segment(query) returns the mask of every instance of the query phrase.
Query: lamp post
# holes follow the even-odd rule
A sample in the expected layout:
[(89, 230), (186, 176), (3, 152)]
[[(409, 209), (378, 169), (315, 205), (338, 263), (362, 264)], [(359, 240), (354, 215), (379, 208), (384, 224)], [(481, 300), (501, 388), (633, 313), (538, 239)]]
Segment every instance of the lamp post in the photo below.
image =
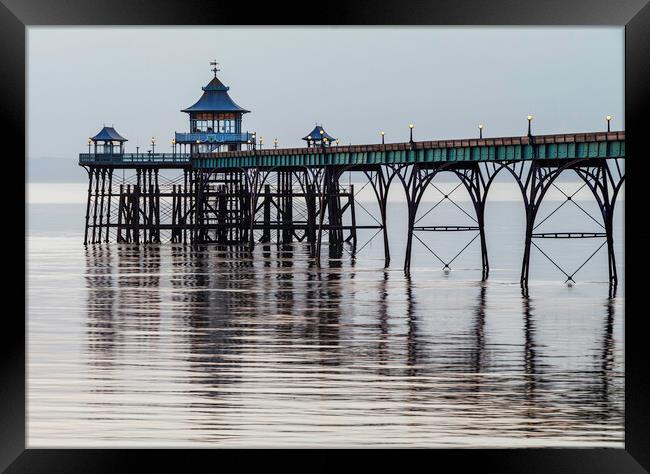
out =
[(196, 154), (200, 154), (199, 153), (200, 140), (198, 138), (195, 143), (196, 145)]
[(251, 136), (252, 138), (252, 142), (253, 150), (256, 150), (256, 132), (253, 132)]
[(90, 138), (88, 138), (88, 152), (89, 156), (91, 152), (91, 147), (92, 139)]
[(611, 130), (610, 125), (611, 119), (612, 121), (612, 117), (611, 115), (607, 115), (606, 117), (607, 123), (607, 132), (610, 132)]
[(385, 143), (385, 132), (383, 131), (380, 132), (381, 138), (381, 144), (384, 145)]
[(339, 146), (340, 141), (338, 137), (336, 140), (336, 145)]
[(328, 137), (323, 137), (321, 144), (324, 149), (327, 145), (329, 141), (327, 138)]
[(409, 124), (410, 133), (410, 137), (409, 141), (412, 145), (413, 141), (413, 132), (414, 124)]
[(152, 154), (155, 153), (155, 138), (153, 137), (151, 138)]
[(482, 133), (484, 126), (483, 124), (479, 124), (478, 126), (479, 130), (479, 139), (482, 139), (483, 137), (483, 133)]
[(307, 138), (308, 148), (312, 147), (311, 146), (311, 144), (312, 138), (310, 134)]
[(171, 141), (172, 153), (173, 156), (175, 156), (175, 148), (176, 142), (174, 137)]
[(273, 141), (274, 147), (274, 149), (277, 149), (278, 141), (277, 137), (276, 138), (275, 137)]
[(531, 124), (533, 117), (532, 115), (528, 115), (527, 117), (528, 123), (528, 129), (527, 133), (529, 137), (530, 136), (532, 135), (531, 130)]
[(247, 141), (247, 149), (250, 150), (251, 148), (251, 141), (249, 138)]
[(263, 138), (261, 135), (259, 139), (260, 150), (262, 150), (263, 146)]

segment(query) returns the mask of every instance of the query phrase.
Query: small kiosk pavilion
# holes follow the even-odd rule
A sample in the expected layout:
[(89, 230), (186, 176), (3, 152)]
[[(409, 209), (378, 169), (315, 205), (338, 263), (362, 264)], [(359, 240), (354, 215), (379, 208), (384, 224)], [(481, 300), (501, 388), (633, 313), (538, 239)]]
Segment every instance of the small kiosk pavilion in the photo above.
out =
[(104, 126), (94, 137), (89, 138), (89, 150), (92, 143), (95, 155), (124, 155), (124, 143), (128, 140), (120, 135), (113, 127)]
[(316, 125), (314, 129), (306, 136), (301, 139), (307, 141), (308, 148), (311, 147), (318, 147), (316, 146), (325, 147), (332, 146), (332, 143), (336, 141), (336, 139), (330, 135), (323, 129), (322, 125)]

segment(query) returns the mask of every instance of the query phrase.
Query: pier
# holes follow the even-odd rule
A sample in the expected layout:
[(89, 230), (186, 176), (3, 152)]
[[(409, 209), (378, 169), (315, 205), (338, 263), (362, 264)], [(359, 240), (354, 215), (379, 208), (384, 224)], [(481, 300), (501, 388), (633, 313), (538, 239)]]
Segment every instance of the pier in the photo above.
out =
[[(563, 273), (567, 283), (573, 283), (576, 271), (567, 272), (535, 243), (539, 239), (564, 239), (587, 238), (602, 240), (600, 248), (607, 247), (609, 292), (614, 294), (618, 283), (613, 241), (613, 218), (616, 199), (624, 182), (625, 132), (608, 130), (604, 132), (533, 135), (530, 115), (527, 132), (524, 136), (483, 138), (481, 126), (479, 137), (454, 140), (414, 141), (412, 125), (409, 142), (383, 143), (362, 145), (342, 145), (318, 125), (305, 137), (306, 147), (262, 149), (263, 141), (256, 134), (242, 131), (242, 116), (249, 111), (234, 103), (218, 77), (215, 63), (213, 79), (203, 88), (203, 95), (194, 105), (182, 110), (190, 116), (190, 132), (175, 132), (171, 153), (155, 153), (155, 138), (148, 153), (125, 153), (125, 139), (112, 127), (105, 127), (88, 141), (88, 152), (79, 155), (79, 165), (86, 169), (89, 180), (86, 211), (84, 245), (113, 242), (151, 243), (174, 242), (236, 246), (250, 252), (256, 244), (303, 242), (309, 246), (310, 254), (319, 264), (324, 246), (330, 256), (340, 256), (344, 249), (354, 256), (359, 249), (357, 230), (368, 229), (382, 235), (386, 268), (391, 261), (386, 214), (389, 190), (396, 185), (405, 193), (408, 216), (404, 272), (410, 273), (413, 239), (419, 240), (422, 232), (469, 232), (479, 241), (481, 250), (481, 279), (488, 279), (490, 267), (486, 241), (484, 212), (491, 185), (500, 173), (509, 174), (520, 188), (526, 223), (520, 283), (525, 294), (528, 290), (531, 251), (535, 247)], [(601, 216), (590, 216), (603, 230), (595, 233), (572, 229), (542, 233), (535, 230), (547, 217), (537, 215), (545, 196), (563, 172), (574, 171), (595, 198)], [(453, 174), (469, 194), (473, 206), (472, 225), (418, 226), (417, 214), (425, 191), (441, 173)], [(364, 177), (374, 192), (378, 210), (371, 225), (358, 225), (354, 185), (343, 185), (341, 178), (350, 172)], [(446, 261), (423, 243), (445, 270), (450, 269), (451, 261)], [(177, 178), (163, 177), (161, 170), (176, 170)], [(121, 179), (119, 170), (129, 170), (129, 178)]]

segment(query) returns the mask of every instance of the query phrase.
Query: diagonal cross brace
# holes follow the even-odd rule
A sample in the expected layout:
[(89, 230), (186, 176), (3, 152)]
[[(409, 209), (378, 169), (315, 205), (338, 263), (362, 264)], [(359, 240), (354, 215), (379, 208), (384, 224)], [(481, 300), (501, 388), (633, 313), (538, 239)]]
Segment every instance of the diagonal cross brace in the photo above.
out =
[(575, 270), (570, 275), (561, 267), (545, 252), (533, 241), (530, 241), (547, 259), (567, 277), (565, 283), (571, 281), (575, 283), (574, 276), (590, 261), (607, 242), (606, 240)]
[(549, 214), (540, 222), (532, 229), (535, 230), (546, 221), (562, 207), (568, 202), (572, 202), (576, 206), (592, 220), (602, 228), (605, 228), (603, 224), (602, 224), (572, 198), (588, 184), (585, 183), (573, 193), (570, 196), (566, 193), (554, 183), (552, 183), (552, 186), (562, 193), (566, 198), (556, 209)]
[(458, 253), (448, 262), (446, 262), (441, 258), (421, 239), (416, 235), (418, 234), (413, 233), (413, 236), (432, 254), (443, 264), (443, 270), (446, 269), (452, 270), (450, 265), (479, 237), (480, 233), (477, 233)]

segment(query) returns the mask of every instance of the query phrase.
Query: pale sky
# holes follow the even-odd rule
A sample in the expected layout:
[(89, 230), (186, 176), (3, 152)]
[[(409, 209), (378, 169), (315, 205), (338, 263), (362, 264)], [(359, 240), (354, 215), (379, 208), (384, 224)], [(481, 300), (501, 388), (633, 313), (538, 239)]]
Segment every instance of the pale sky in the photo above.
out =
[(309, 28), (243, 27), (29, 27), (27, 52), (28, 158), (66, 158), (72, 166), (86, 149), (86, 139), (100, 130), (103, 124), (112, 125), (128, 139), (126, 151), (145, 150), (152, 135), (157, 139), (156, 151), (169, 151), (173, 131), (188, 131), (189, 119), (179, 110), (193, 104), (201, 96), (201, 89), (212, 77), (209, 62), (216, 57), (221, 69), (219, 76), (235, 102), (253, 112), (244, 116), (243, 129), (264, 136), (266, 147), (277, 136), (280, 146), (301, 146), (300, 137), (311, 131), (316, 121), (344, 144), (377, 143), (380, 129), (385, 131), (387, 142), (408, 140), (408, 123), (415, 123), (415, 140), (476, 137), (478, 123), (485, 123), (485, 136), (525, 135), (527, 114), (533, 114), (534, 134), (603, 130), (607, 113), (614, 116), (613, 129), (624, 129), (624, 29), (619, 27), (544, 28), (332, 27)]

